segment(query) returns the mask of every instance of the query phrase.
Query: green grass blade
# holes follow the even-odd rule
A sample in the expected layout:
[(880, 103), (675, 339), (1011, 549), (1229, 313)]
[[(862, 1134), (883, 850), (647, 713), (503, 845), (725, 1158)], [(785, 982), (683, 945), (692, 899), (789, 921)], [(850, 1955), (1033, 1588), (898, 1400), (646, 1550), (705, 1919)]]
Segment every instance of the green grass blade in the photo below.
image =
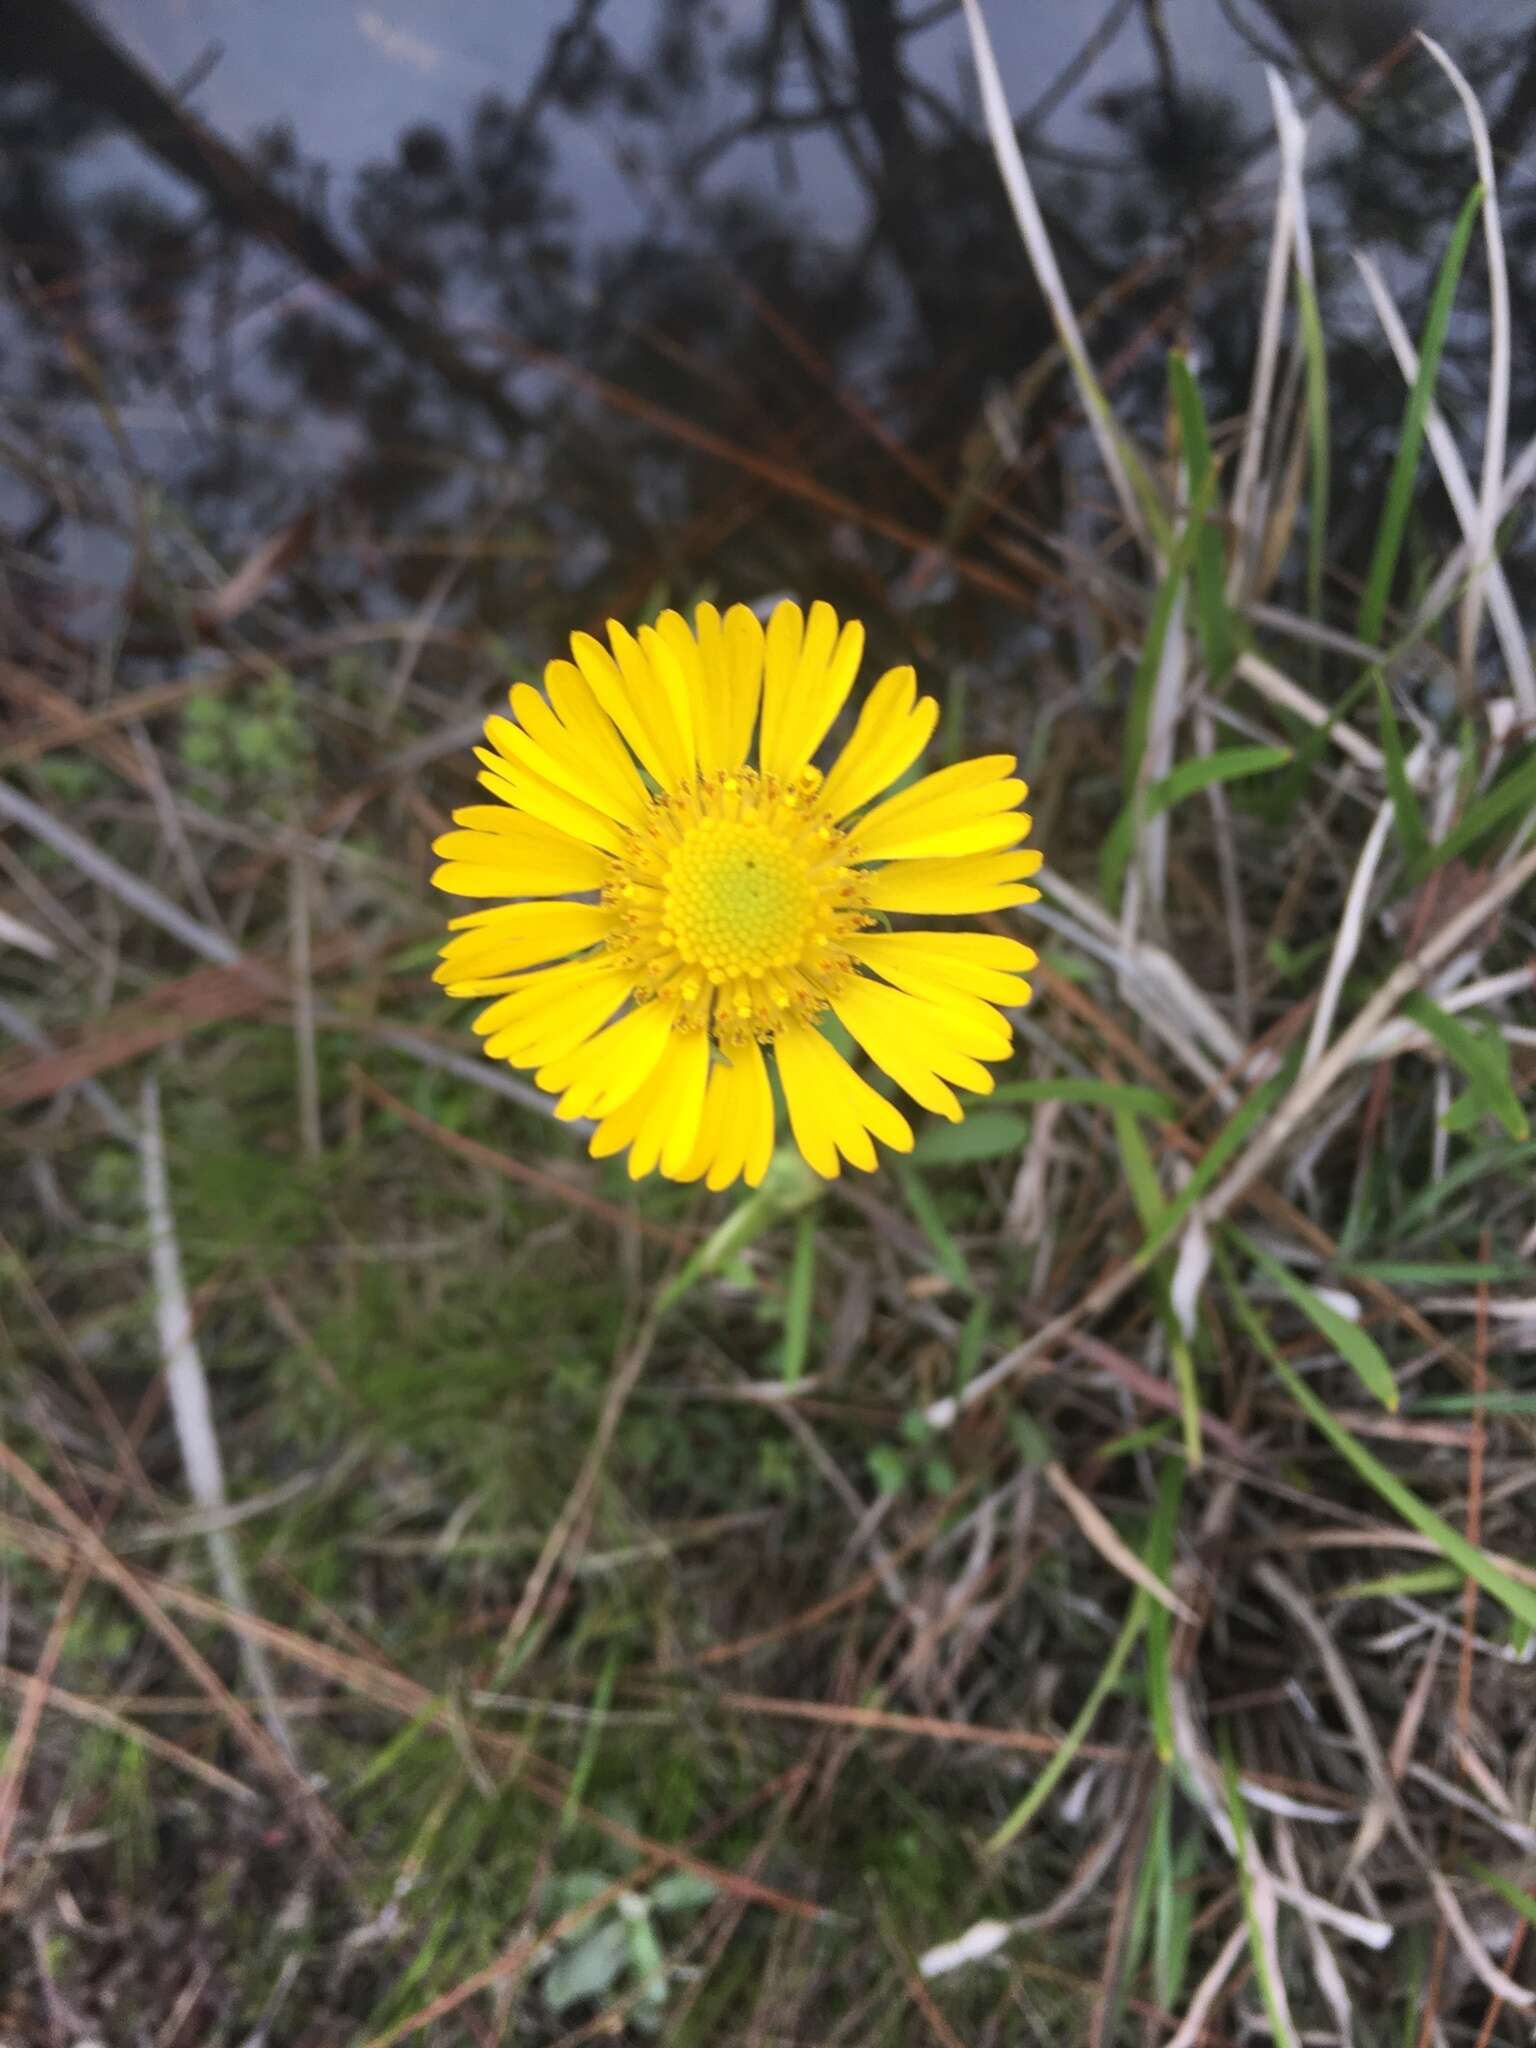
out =
[(1452, 860), (1474, 846), (1512, 815), (1523, 816), (1536, 806), (1536, 748), (1529, 749), (1485, 794), (1470, 805), (1459, 822), (1433, 847), (1412, 872), (1412, 879), (1422, 879), (1423, 874)]
[(1269, 772), (1289, 765), (1294, 757), (1292, 748), (1266, 745), (1233, 747), (1180, 762), (1169, 774), (1143, 791), (1120, 811), (1103, 845), (1100, 857), (1100, 888), (1106, 901), (1114, 900), (1133, 848), (1135, 831), (1148, 820), (1203, 789)]
[(1224, 1260), (1232, 1303), (1241, 1322), (1304, 1413), (1356, 1471), (1357, 1475), (1405, 1522), (1427, 1537), (1461, 1574), (1470, 1577), (1527, 1628), (1536, 1627), (1536, 1591), (1519, 1582), (1414, 1494), (1337, 1420), (1283, 1357), (1263, 1320), (1231, 1278), (1229, 1263)]
[[(1160, 1603), (1152, 1602), (1148, 1606), (1146, 1677), (1149, 1714), (1157, 1753), (1163, 1763), (1171, 1762), (1175, 1753), (1172, 1709), (1171, 1658), (1171, 1614)], [(1171, 1458), (1159, 1470), (1158, 1493), (1145, 1550), (1145, 1561), (1164, 1584), (1171, 1584), (1175, 1537), (1185, 1477), (1184, 1465)]]
[(973, 1288), (973, 1280), (964, 1256), (944, 1221), (932, 1194), (920, 1172), (904, 1159), (895, 1162), (895, 1171), (911, 1214), (928, 1243), (936, 1270), (958, 1288), (970, 1292)]
[(1473, 1030), (1418, 991), (1403, 999), (1402, 1012), (1428, 1032), (1466, 1076), (1478, 1107), (1496, 1119), (1515, 1143), (1522, 1143), (1530, 1137), (1529, 1122), (1511, 1083), (1508, 1045), (1495, 1031), (1490, 1035)]
[(968, 1113), (959, 1124), (936, 1119), (920, 1133), (910, 1157), (915, 1164), (924, 1167), (975, 1164), (1009, 1157), (1018, 1152), (1029, 1137), (1029, 1121), (1005, 1110), (979, 1109)]
[(1475, 1876), (1493, 1890), (1519, 1915), (1536, 1929), (1536, 1894), (1528, 1887), (1523, 1887), (1481, 1863), (1469, 1860), (1468, 1867)]
[[(1197, 624), (1212, 680), (1222, 679), (1234, 656), (1236, 635), (1225, 592), (1226, 569), (1225, 548), (1221, 527), (1207, 515), (1197, 532), (1193, 568)], [(1207, 416), (1199, 388), (1185, 356), (1176, 350), (1169, 358), (1170, 385), (1179, 421), (1181, 439), (1192, 497), (1214, 499), (1213, 460)]]
[(1150, 1235), (1156, 1230), (1166, 1205), (1151, 1157), (1135, 1114), (1123, 1108), (1116, 1110), (1114, 1117), (1117, 1144), (1120, 1152), (1124, 1174), (1144, 1230)]
[(1416, 795), (1408, 778), (1405, 753), (1390, 694), (1380, 674), (1376, 678), (1382, 749), (1385, 759), (1387, 784), (1400, 842), (1410, 862), (1421, 860), (1428, 852), (1428, 840)]
[(1286, 2004), (1270, 1968), (1269, 1950), (1259, 1921), (1252, 1877), (1247, 1864), (1246, 1851), (1249, 1832), (1246, 1811), (1241, 1795), (1236, 1764), (1229, 1748), (1223, 1754), (1223, 1772), (1228, 1812), (1236, 1838), (1236, 1862), (1252, 1959), (1273, 2040), (1290, 2048), (1298, 2048), (1295, 2033), (1288, 2020)]
[(1142, 1269), (1151, 1264), (1169, 1244), (1196, 1205), (1241, 1148), (1249, 1133), (1291, 1083), (1299, 1058), (1299, 1049), (1240, 1105), (1198, 1161), (1183, 1188), (1164, 1209), (1161, 1223), (1136, 1255)]
[(1388, 1361), (1368, 1334), (1333, 1307), (1291, 1271), (1260, 1248), (1240, 1230), (1230, 1226), (1232, 1236), (1264, 1274), (1275, 1284), (1351, 1366), (1367, 1390), (1389, 1410), (1396, 1411), (1399, 1395)]
[(1418, 465), (1440, 367), (1453, 304), (1470, 238), (1485, 197), (1480, 184), (1472, 190), (1456, 222), (1440, 268), (1422, 336), (1417, 377), (1408, 395), (1392, 471), (1358, 619), (1357, 638), (1370, 645), (1378, 644), (1414, 496)]
[(1107, 1082), (1086, 1077), (1065, 1077), (1003, 1083), (985, 1100), (998, 1104), (1036, 1104), (1046, 1102), (1126, 1110), (1168, 1122), (1178, 1114), (1173, 1100), (1154, 1089), (1134, 1084)]
[(802, 1378), (807, 1358), (814, 1288), (817, 1233), (817, 1210), (809, 1207), (797, 1219), (793, 1251), (786, 1293), (782, 1361), (782, 1377), (788, 1385)]
[(1116, 1684), (1144, 1626), (1147, 1607), (1151, 1604), (1139, 1589), (1132, 1600), (1124, 1624), (1079, 1713), (1067, 1731), (1057, 1751), (1018, 1806), (988, 1840), (986, 1847), (990, 1854), (998, 1854), (1025, 1830), (1070, 1766), (1088, 1735), (1105, 1699)]

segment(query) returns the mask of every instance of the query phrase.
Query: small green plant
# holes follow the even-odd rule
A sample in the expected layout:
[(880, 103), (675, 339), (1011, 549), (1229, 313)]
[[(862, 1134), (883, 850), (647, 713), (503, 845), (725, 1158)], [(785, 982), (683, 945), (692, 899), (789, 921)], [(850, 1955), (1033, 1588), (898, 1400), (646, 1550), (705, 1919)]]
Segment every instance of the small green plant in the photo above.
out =
[[(626, 2023), (648, 2035), (660, 2034), (677, 1965), (668, 1964), (658, 1920), (680, 1929), (714, 1900), (715, 1887), (689, 1871), (671, 1871), (646, 1888), (626, 1890), (558, 1946), (541, 1974), (541, 1992), (548, 2006), (557, 2016), (616, 1990), (627, 2003)], [(612, 1889), (611, 1876), (591, 1869), (553, 1881), (548, 1902), (559, 1913), (570, 1913)]]

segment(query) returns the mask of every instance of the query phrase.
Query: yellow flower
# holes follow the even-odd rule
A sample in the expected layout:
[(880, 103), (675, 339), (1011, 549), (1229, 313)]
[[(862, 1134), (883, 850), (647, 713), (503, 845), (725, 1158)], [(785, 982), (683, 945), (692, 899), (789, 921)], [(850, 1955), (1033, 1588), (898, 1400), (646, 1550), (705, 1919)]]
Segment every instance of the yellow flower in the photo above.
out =
[(817, 1174), (876, 1166), (875, 1139), (907, 1151), (914, 1137), (902, 1112), (858, 1074), (820, 1028), (833, 1015), (874, 1063), (921, 1106), (958, 1122), (957, 1086), (985, 1093), (1013, 1035), (998, 1007), (1027, 1002), (1033, 950), (1005, 937), (969, 931), (889, 928), (888, 913), (973, 914), (1033, 900), (1041, 854), (1021, 848), (1031, 826), (1008, 754), (961, 762), (874, 801), (918, 759), (938, 716), (909, 667), (892, 668), (875, 683), (844, 746), (824, 774), (812, 760), (848, 698), (863, 652), (864, 629), (818, 601), (807, 615), (786, 600), (764, 628), (747, 607), (698, 606), (693, 627), (671, 610), (636, 636), (610, 622), (611, 651), (584, 633), (546, 669), (544, 692), (516, 684), (508, 717), (489, 718), (479, 780), (496, 801), (457, 811), (433, 881), (452, 895), (519, 899), (455, 919), (436, 977), (455, 996), (495, 998), (475, 1022), (490, 1057), (532, 1070), (563, 1118), (595, 1117), (594, 1156), (629, 1151), (629, 1172), (726, 1185), (761, 1182), (774, 1148), (775, 1110), (767, 1054), (776, 1062), (794, 1141)]

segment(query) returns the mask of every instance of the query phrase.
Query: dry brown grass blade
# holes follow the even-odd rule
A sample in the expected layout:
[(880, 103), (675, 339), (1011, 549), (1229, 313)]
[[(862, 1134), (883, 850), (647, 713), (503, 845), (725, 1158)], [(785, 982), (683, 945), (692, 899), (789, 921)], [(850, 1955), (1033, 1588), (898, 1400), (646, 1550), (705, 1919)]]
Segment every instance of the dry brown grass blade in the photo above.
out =
[(1498, 1967), (1470, 1925), (1451, 1886), (1421, 1844), (1393, 1780), (1368, 1712), (1338, 1647), (1304, 1595), (1279, 1568), (1260, 1562), (1253, 1566), (1254, 1577), (1298, 1625), (1318, 1656), (1377, 1798), (1388, 1808), (1392, 1829), (1434, 1894), (1443, 1927), (1456, 1942), (1466, 1963), (1489, 1989), (1524, 2012), (1536, 2004), (1536, 1993), (1523, 1989)]
[(1044, 1468), (1047, 1482), (1069, 1511), (1081, 1532), (1111, 1567), (1182, 1621), (1195, 1622), (1195, 1614), (1119, 1537), (1105, 1515), (1055, 1460)]
[[(225, 1795), (244, 1804), (259, 1804), (259, 1795), (246, 1784), (205, 1759), (147, 1728), (105, 1703), (65, 1690), (50, 1679), (40, 1679), (41, 1665), (38, 1672), (28, 1673), (0, 1666), (0, 1688), (25, 1697), (30, 1689), (40, 1689), (42, 1705), (117, 1735)], [(11, 1737), (11, 1747), (20, 1747), (20, 1728)], [(5, 1858), (0, 1844), (0, 1866)]]
[(121, 1562), (100, 1537), (24, 1459), (8, 1445), (0, 1441), (0, 1466), (51, 1519), (95, 1575), (110, 1584), (125, 1598), (209, 1698), (265, 1774), (294, 1803), (317, 1850), (334, 1862), (341, 1845), (341, 1831), (309, 1782), (224, 1683), (165, 1610), (161, 1595)]
[[(1031, 1730), (994, 1728), (972, 1723), (823, 1701), (789, 1699), (724, 1689), (707, 1695), (714, 1704), (735, 1711), (876, 1733), (908, 1736), (941, 1742), (1052, 1757), (1061, 1749), (1063, 1738)], [(1128, 1768), (1144, 1761), (1148, 1751), (1121, 1745), (1085, 1742), (1074, 1753), (1087, 1760)]]
[[(50, 1097), (207, 1026), (256, 1013), (288, 995), (286, 971), (276, 962), (254, 955), (234, 965), (200, 968), (109, 1014), (81, 1041), (35, 1058), (15, 1055), (0, 1061), (0, 1110), (13, 1109)], [(368, 950), (352, 935), (334, 932), (315, 944), (311, 972), (321, 974), (361, 962)]]
[[(220, 1600), (147, 1573), (131, 1572), (100, 1545), (87, 1552), (89, 1561), (112, 1583), (131, 1582), (135, 1604), (174, 1631), (162, 1609), (174, 1609), (260, 1643), (267, 1649), (408, 1720), (427, 1718), (436, 1726), (451, 1730), (455, 1720), (436, 1692), (386, 1665), (333, 1649), (254, 1613), (231, 1609)], [(525, 1741), (477, 1724), (469, 1728), (476, 1745), (518, 1767), (523, 1785), (542, 1802), (575, 1815), (609, 1838), (640, 1855), (654, 1854), (668, 1866), (689, 1870), (726, 1893), (791, 1917), (815, 1922), (823, 1917), (820, 1906), (696, 1857), (683, 1847), (662, 1843), (596, 1809), (569, 1800), (569, 1774), (533, 1754)], [(77, 1546), (66, 1537), (49, 1534), (0, 1511), (0, 1533), (28, 1554), (58, 1570), (68, 1570)], [(229, 1703), (260, 1743), (268, 1739), (237, 1701)], [(207, 1672), (217, 1695), (210, 1700), (216, 1712), (226, 1694), (215, 1674)], [(0, 1466), (11, 1470), (15, 1455), (0, 1443)], [(200, 1668), (194, 1675), (207, 1692), (197, 1652), (185, 1646)]]
[(503, 1636), (495, 1660), (497, 1669), (505, 1668), (535, 1618), (545, 1590), (591, 1500), (621, 1416), (651, 1354), (663, 1313), (655, 1308), (624, 1349), (612, 1375), (591, 1443), (567, 1499), (553, 1522), (537, 1560), (530, 1573), (516, 1611)]

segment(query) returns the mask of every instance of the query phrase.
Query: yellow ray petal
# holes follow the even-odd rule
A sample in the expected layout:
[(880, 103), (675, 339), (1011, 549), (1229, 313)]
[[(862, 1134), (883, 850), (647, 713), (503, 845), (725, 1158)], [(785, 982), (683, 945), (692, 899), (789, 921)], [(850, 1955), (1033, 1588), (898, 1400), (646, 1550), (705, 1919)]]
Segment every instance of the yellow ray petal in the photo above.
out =
[[(728, 748), (728, 687), (722, 664), (710, 658), (721, 638), (719, 615), (712, 606), (699, 606), (700, 632), (698, 638), (680, 613), (672, 609), (664, 610), (655, 621), (655, 633), (675, 662), (686, 689), (694, 753), (699, 770), (708, 774), (724, 767)], [(712, 635), (705, 627), (706, 613), (712, 624)]]
[(685, 683), (675, 663), (650, 627), (642, 628), (643, 644), (616, 620), (606, 622), (610, 643), (631, 702), (644, 718), (661, 762), (660, 778), (667, 789), (674, 789), (693, 775), (695, 760)]
[(844, 818), (862, 807), (905, 772), (920, 755), (936, 725), (939, 707), (935, 698), (917, 698), (915, 673), (909, 665), (892, 669), (878, 679), (865, 702), (854, 731), (828, 773), (820, 798), (834, 818)]
[(613, 655), (589, 634), (575, 633), (570, 642), (577, 669), (592, 691), (594, 698), (649, 775), (664, 787), (672, 787), (665, 751), (653, 732), (650, 716), (652, 694), (647, 687), (637, 702)]
[(507, 905), (476, 929), (462, 931), (444, 945), (433, 978), (454, 994), (490, 993), (489, 988), (464, 986), (566, 957), (604, 940), (612, 926), (612, 914), (599, 905), (536, 902)]
[(1040, 890), (1030, 886), (1025, 878), (1036, 874), (1044, 862), (1040, 851), (1020, 849), (998, 854), (902, 861), (866, 877), (864, 886), (870, 907), (881, 910), (933, 915), (972, 915), (1039, 900)]
[(794, 600), (783, 599), (774, 607), (766, 629), (758, 758), (765, 770), (778, 749), (780, 732), (806, 637), (804, 616)]
[[(639, 822), (648, 801), (644, 786), (611, 727), (604, 719), (570, 729), (543, 695), (527, 684), (517, 684), (509, 694), (516, 724), (498, 718), (487, 722), (487, 733), (498, 750), (529, 768), (590, 806), (631, 826)], [(551, 672), (563, 668), (583, 690), (585, 685), (574, 665), (550, 663)], [(609, 745), (599, 737), (606, 727)]]
[[(896, 860), (914, 858), (961, 857), (1006, 849), (1027, 838), (1033, 822), (1027, 813), (1002, 809), (969, 821), (928, 828), (905, 826), (901, 820), (886, 827), (873, 846), (859, 833), (860, 857)], [(999, 785), (1017, 789), (1023, 785)]]
[(943, 1031), (947, 1040), (960, 1050), (980, 1060), (1006, 1058), (1013, 1045), (1012, 1025), (992, 1003), (960, 988), (950, 980), (928, 975), (897, 954), (870, 963), (887, 982), (918, 998), (934, 1011), (934, 1027)]
[(864, 1081), (823, 1035), (812, 1026), (798, 1026), (780, 1033), (775, 1041), (775, 1052), (796, 1143), (813, 1170), (827, 1179), (839, 1174), (839, 1155), (867, 1172), (877, 1164), (871, 1136), (902, 1152), (912, 1149), (913, 1134), (903, 1115)]
[(963, 1110), (949, 1083), (985, 1095), (995, 1084), (987, 1068), (958, 1046), (943, 1012), (919, 999), (861, 976), (843, 988), (833, 1003), (834, 1012), (872, 1060), (921, 1106), (958, 1122)]
[(628, 1165), (629, 1176), (636, 1180), (659, 1167), (665, 1177), (676, 1178), (693, 1150), (703, 1110), (709, 1067), (709, 1039), (706, 1031), (673, 1031), (657, 1065), (647, 1106), (632, 1145)]
[(555, 1113), (564, 1121), (583, 1116), (605, 1117), (646, 1085), (665, 1051), (672, 1028), (672, 1007), (662, 1002), (650, 1002), (631, 1010), (567, 1055), (540, 1068), (535, 1077), (538, 1086), (561, 1097)]
[[(556, 829), (617, 856), (625, 846), (625, 829), (612, 817), (549, 780), (532, 764), (538, 750), (523, 735), (517, 742), (507, 738), (507, 745), (519, 744), (527, 753), (527, 762), (511, 760), (503, 751), (475, 750), (489, 772), (482, 779), (493, 788), (504, 787), (516, 809)], [(493, 717), (487, 727), (505, 728), (505, 735), (515, 735), (518, 730), (507, 721)]]
[(760, 760), (764, 771), (788, 782), (807, 765), (847, 698), (863, 654), (864, 628), (853, 620), (839, 630), (837, 616), (831, 605), (818, 601), (811, 610), (794, 668), (779, 672), (776, 687), (765, 700)]
[(486, 1054), (521, 1067), (539, 1068), (567, 1055), (594, 1035), (630, 995), (629, 976), (594, 963), (577, 962), (566, 968), (544, 969), (476, 1019), (475, 1030), (485, 1033)]
[(761, 1183), (772, 1155), (774, 1131), (773, 1098), (763, 1054), (756, 1042), (729, 1047), (712, 1070), (705, 1117), (686, 1178), (697, 1178), (707, 1173), (707, 1186), (716, 1193), (743, 1177), (751, 1187)]
[[(441, 836), (432, 849), (445, 864), (432, 875), (433, 884), (449, 893), (475, 897), (550, 896), (602, 887), (610, 866), (601, 852), (535, 820), (508, 815), (511, 822), (494, 832), (460, 829)], [(481, 807), (473, 807), (459, 817), (478, 816)]]
[(1038, 966), (1038, 957), (1032, 949), (1015, 941), (985, 934), (904, 931), (893, 933), (862, 933), (848, 943), (853, 956), (890, 979), (899, 979), (902, 971), (918, 980), (972, 995), (1006, 1007), (1028, 1003), (1032, 991), (1020, 971), (1005, 971), (1002, 961), (1022, 970)]

